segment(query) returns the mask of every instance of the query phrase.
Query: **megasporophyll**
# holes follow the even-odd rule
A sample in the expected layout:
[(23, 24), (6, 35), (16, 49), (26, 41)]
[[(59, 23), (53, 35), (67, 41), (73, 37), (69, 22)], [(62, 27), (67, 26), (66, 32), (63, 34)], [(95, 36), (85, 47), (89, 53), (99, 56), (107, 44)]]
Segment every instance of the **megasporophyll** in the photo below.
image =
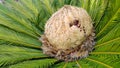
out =
[(44, 35), (41, 36), (40, 40), (41, 40), (43, 45), (42, 45), (41, 49), (42, 48), (44, 53), (52, 57), (54, 57), (58, 59), (58, 60), (71, 61), (72, 61), (86, 57), (90, 54), (88, 53), (92, 51), (94, 47), (93, 47), (95, 43), (94, 40), (95, 36), (94, 29), (91, 18), (86, 11), (82, 8), (75, 7), (75, 6), (66, 5), (64, 6), (52, 15), (47, 22), (45, 26), (45, 30)]

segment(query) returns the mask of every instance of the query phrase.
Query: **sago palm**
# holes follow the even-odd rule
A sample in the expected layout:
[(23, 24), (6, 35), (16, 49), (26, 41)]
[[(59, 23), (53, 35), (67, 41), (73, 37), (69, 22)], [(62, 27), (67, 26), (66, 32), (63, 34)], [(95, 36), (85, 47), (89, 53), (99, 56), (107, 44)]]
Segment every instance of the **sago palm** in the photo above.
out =
[[(4, 0), (0, 5), (0, 68), (119, 68), (120, 66), (120, 0)], [(44, 26), (53, 13), (57, 11), (62, 7), (65, 5), (70, 5), (85, 9), (90, 16), (93, 22), (93, 24), (95, 31), (96, 37), (95, 35), (95, 39), (96, 45), (95, 43), (94, 48), (86, 58), (79, 59), (72, 61), (62, 61), (50, 56), (43, 54), (43, 50), (41, 49), (42, 43), (40, 40), (41, 36), (44, 34), (44, 30), (45, 30)]]

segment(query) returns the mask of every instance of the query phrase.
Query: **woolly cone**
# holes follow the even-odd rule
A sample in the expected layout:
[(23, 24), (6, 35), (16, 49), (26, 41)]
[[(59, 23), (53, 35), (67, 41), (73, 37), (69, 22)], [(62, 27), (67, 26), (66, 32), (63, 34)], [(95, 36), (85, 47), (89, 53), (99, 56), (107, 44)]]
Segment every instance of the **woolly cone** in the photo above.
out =
[(47, 22), (45, 26), (45, 32), (43, 36), (41, 38), (42, 44), (43, 42), (42, 48), (44, 53), (50, 56), (55, 57), (60, 60), (71, 61), (84, 57), (86, 57), (91, 50), (93, 49), (94, 41), (94, 31), (91, 18), (90, 17), (86, 11), (82, 8), (75, 7), (73, 6), (66, 5), (52, 15), (51, 17)]

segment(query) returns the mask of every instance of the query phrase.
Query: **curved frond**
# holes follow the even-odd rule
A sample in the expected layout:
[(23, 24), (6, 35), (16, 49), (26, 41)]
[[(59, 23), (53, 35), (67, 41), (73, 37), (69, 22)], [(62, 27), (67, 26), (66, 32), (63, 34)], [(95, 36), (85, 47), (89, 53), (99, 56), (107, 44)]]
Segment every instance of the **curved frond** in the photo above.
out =
[(28, 61), (26, 60), (41, 58), (46, 57), (48, 57), (41, 52), (41, 51), (34, 49), (27, 48), (23, 47), (19, 47), (11, 45), (0, 45), (0, 67), (8, 66), (14, 64), (19, 63), (17, 62)]
[(97, 25), (96, 30), (97, 35), (96, 36), (98, 40), (102, 38), (102, 37), (106, 35), (120, 23), (120, 3), (119, 5), (120, 1), (118, 0), (110, 0), (108, 4), (108, 6), (105, 11), (104, 14), (104, 15), (101, 20), (99, 24)]
[(5, 27), (0, 25), (0, 39), (11, 42), (15, 43), (22, 44), (25, 46), (37, 48), (40, 48), (41, 43), (39, 42), (40, 41), (32, 37), (25, 34), (14, 31)]
[(41, 60), (37, 60), (27, 61), (13, 65), (12, 65), (8, 68), (27, 68), (25, 67), (32, 68), (48, 68), (57, 61), (54, 59), (43, 59)]

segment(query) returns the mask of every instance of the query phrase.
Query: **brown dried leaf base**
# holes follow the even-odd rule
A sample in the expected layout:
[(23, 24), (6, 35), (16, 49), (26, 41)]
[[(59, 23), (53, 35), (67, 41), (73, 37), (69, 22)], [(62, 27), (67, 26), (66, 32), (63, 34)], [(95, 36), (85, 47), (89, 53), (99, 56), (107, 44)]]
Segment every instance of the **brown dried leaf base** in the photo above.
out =
[(45, 35), (44, 35), (39, 39), (41, 40), (43, 44), (41, 48), (43, 49), (43, 53), (49, 55), (49, 56), (57, 58), (59, 60), (69, 61), (73, 61), (79, 59), (84, 58), (88, 56), (89, 52), (91, 52), (93, 48), (94, 43), (95, 45), (94, 38), (95, 34), (93, 33), (89, 36), (88, 36), (84, 42), (78, 46), (74, 48), (66, 49), (67, 50), (58, 49), (52, 46), (47, 39)]

